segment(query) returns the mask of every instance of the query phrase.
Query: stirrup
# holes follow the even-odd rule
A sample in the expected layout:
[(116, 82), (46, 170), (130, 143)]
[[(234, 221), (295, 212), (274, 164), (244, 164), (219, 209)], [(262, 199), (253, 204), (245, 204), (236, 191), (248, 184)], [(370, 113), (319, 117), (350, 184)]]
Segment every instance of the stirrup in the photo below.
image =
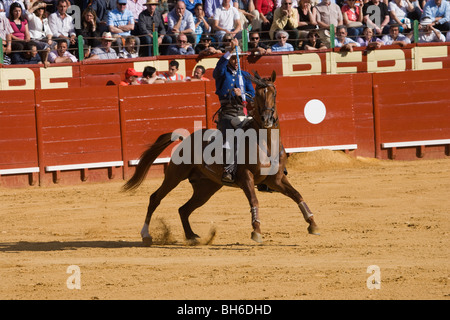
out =
[(234, 179), (232, 174), (228, 172), (225, 171), (222, 176), (222, 179), (221, 179), (224, 184), (232, 184), (234, 183)]

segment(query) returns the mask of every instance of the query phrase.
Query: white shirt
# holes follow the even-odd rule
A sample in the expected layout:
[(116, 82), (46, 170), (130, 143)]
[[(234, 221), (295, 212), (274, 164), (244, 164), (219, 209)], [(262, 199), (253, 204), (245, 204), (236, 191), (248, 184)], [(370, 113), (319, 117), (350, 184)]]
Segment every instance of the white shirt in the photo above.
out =
[(127, 0), (127, 6), (126, 8), (131, 11), (136, 22), (138, 19), (139, 15), (142, 11), (146, 9), (145, 2), (146, 4), (146, 0)]
[[(418, 42), (420, 43), (439, 42), (445, 42), (446, 40), (444, 36), (441, 32), (438, 31), (439, 35), (439, 39), (436, 35), (434, 31), (433, 31), (429, 34), (424, 33), (426, 32), (419, 32), (419, 37)], [(447, 33), (447, 39), (449, 36), (450, 32)]]
[[(403, 0), (400, 2), (401, 7), (399, 7), (395, 1), (396, 0), (391, 0), (388, 6), (389, 12), (393, 12), (400, 21), (405, 18), (406, 18), (407, 14), (407, 5), (405, 1)], [(397, 23), (395, 20), (391, 19), (391, 23)]]
[(0, 15), (0, 38), (5, 39), (8, 34), (10, 34), (14, 33), (9, 20), (4, 14)]
[(240, 15), (238, 9), (231, 5), (229, 9), (225, 9), (222, 5), (220, 8), (216, 8), (214, 15), (214, 20), (218, 22), (218, 26), (229, 31), (233, 31), (235, 24), (235, 20), (239, 20), (240, 22)]
[(354, 44), (358, 47), (360, 47), (360, 45), (359, 43), (355, 41), (350, 38), (346, 37), (344, 41), (344, 43), (341, 43), (337, 37), (335, 39), (335, 47), (341, 47), (347, 44)]
[(61, 17), (59, 13), (60, 12), (51, 13), (48, 19), (50, 28), (52, 33), (54, 37), (58, 37), (61, 35), (66, 36), (64, 37), (69, 37), (73, 35), (76, 35), (73, 20), (71, 16), (67, 14), (65, 18), (63, 20)]
[[(54, 50), (50, 52), (48, 56), (48, 61), (53, 64), (58, 56), (58, 54), (56, 50)], [(68, 51), (66, 51), (63, 55), (63, 57), (67, 57), (71, 59), (73, 63), (74, 62), (77, 62), (77, 58)]]
[(28, 21), (29, 25), (29, 30), (31, 39), (39, 40), (47, 37), (47, 35), (53, 36), (49, 26), (48, 19), (46, 18), (42, 20), (33, 13), (26, 11), (26, 17)]

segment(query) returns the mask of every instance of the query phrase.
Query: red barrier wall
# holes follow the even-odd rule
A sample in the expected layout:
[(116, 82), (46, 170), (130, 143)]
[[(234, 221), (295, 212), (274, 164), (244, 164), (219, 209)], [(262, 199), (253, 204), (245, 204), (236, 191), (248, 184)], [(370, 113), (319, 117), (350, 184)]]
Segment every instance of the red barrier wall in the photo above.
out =
[[(64, 181), (61, 177), (62, 174), (72, 177), (66, 179), (68, 183), (72, 183), (74, 179), (80, 180), (80, 170), (82, 180), (88, 179), (92, 181), (97, 181), (98, 170), (96, 163), (113, 162), (118, 162), (122, 160), (118, 91), (117, 87), (93, 87), (89, 88), (79, 88), (47, 90), (36, 90), (36, 107), (38, 147), (40, 168), (40, 183), (45, 185), (51, 182)], [(114, 166), (102, 166), (103, 170), (109, 170), (110, 179), (115, 175)]]
[(18, 186), (30, 183), (33, 184), (37, 181), (37, 173), (39, 169), (37, 149), (35, 109), (35, 99), (33, 91), (18, 91), (10, 92), (3, 92), (0, 101), (0, 185), (11, 186)]
[[(441, 157), (448, 153), (449, 142), (435, 145), (436, 140), (450, 139), (450, 92), (449, 88), (450, 78), (450, 71), (445, 70), (433, 70), (409, 72), (382, 74), (374, 74), (374, 103), (376, 110), (376, 116), (379, 122), (377, 140), (377, 156), (383, 158), (410, 159), (416, 157), (423, 157), (432, 158)], [(386, 144), (397, 145), (391, 147), (383, 145)]]

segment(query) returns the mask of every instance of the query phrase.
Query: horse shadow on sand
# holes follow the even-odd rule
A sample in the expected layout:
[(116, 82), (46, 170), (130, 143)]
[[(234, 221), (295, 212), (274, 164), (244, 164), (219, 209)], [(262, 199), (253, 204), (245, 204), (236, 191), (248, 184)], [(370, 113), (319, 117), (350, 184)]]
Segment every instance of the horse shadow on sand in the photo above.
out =
[(152, 248), (177, 249), (187, 249), (187, 250), (207, 248), (211, 250), (219, 250), (246, 251), (256, 246), (269, 247), (297, 247), (300, 245), (294, 244), (267, 244), (263, 245), (259, 244), (247, 244), (236, 242), (237, 243), (221, 244), (212, 244), (185, 242), (180, 242), (176, 241), (170, 242), (160, 241), (156, 240), (150, 248), (141, 241), (125, 241), (119, 240), (115, 241), (97, 240), (79, 240), (77, 241), (59, 241), (37, 242), (20, 241), (18, 242), (0, 243), (0, 252), (44, 252), (59, 251), (76, 250), (85, 248), (102, 249), (141, 248), (147, 249)]

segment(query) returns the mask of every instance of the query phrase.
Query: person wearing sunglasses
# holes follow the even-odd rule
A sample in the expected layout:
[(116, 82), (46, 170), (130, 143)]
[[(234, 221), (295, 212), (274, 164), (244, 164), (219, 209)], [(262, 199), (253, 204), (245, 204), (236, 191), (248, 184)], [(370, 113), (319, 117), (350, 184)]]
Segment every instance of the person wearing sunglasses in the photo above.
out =
[(223, 53), (227, 52), (230, 46), (231, 46), (231, 42), (233, 38), (233, 37), (230, 33), (226, 33), (223, 37), (219, 47), (218, 49)]
[(289, 43), (287, 41), (289, 37), (289, 35), (286, 31), (280, 30), (276, 33), (276, 39), (279, 41), (271, 47), (272, 51), (273, 52), (277, 52), (294, 51), (294, 47)]
[(268, 46), (260, 40), (260, 35), (258, 32), (254, 31), (250, 33), (248, 45), (248, 51), (253, 55), (264, 55), (269, 54), (272, 52), (269, 46)]
[(277, 8), (274, 12), (274, 16), (272, 24), (269, 33), (271, 39), (273, 40), (276, 32), (279, 30), (283, 30), (289, 34), (290, 44), (296, 49), (298, 44), (299, 30), (297, 29), (299, 20), (299, 15), (298, 10), (293, 8), (293, 4), (292, 0), (282, 0), (281, 7)]
[(167, 50), (167, 55), (190, 55), (195, 54), (195, 52), (192, 46), (188, 41), (188, 39), (186, 35), (181, 33), (177, 36), (176, 40), (176, 44), (171, 44)]
[[(124, 43), (123, 39), (131, 35), (131, 31), (134, 30), (135, 24), (133, 13), (127, 9), (127, 0), (117, 0), (116, 7), (117, 8), (109, 12), (108, 18), (108, 22), (109, 30), (112, 34), (115, 40), (113, 45), (118, 47), (117, 52), (121, 52)], [(136, 51), (139, 52), (140, 46), (140, 41), (139, 37), (134, 36), (135, 39)]]
[(307, 38), (308, 39), (304, 41), (300, 49), (301, 50), (313, 51), (320, 50), (326, 50), (327, 48), (322, 42), (317, 31), (318, 30), (312, 30), (308, 33)]

